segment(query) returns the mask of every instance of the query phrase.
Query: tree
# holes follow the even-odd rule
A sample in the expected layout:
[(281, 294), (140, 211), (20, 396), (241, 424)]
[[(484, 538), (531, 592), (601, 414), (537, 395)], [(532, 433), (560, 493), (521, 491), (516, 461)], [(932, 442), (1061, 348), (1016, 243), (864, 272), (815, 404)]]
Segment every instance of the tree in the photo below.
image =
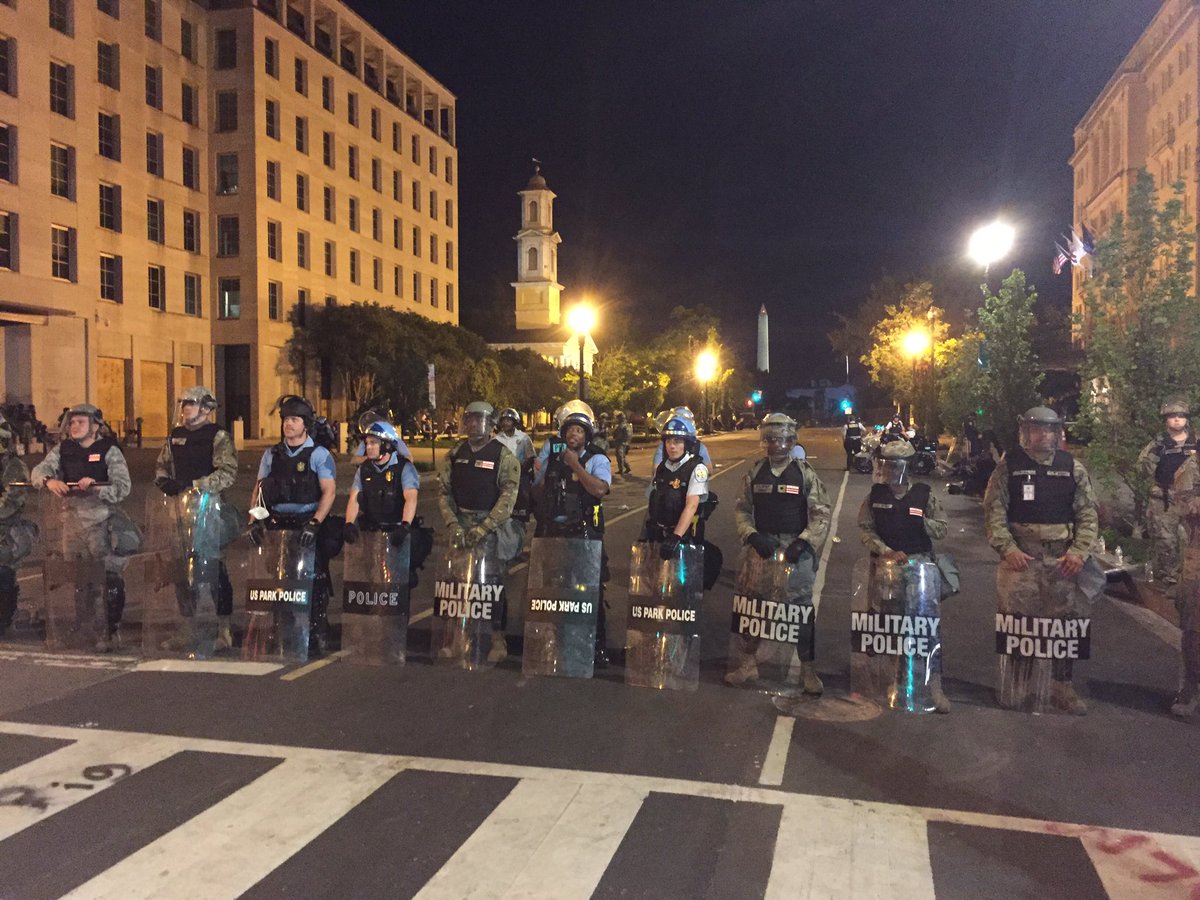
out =
[(596, 357), (593, 372), (588, 381), (593, 407), (597, 410), (622, 410), (637, 414), (653, 413), (662, 407), (670, 377), (655, 366), (653, 352), (622, 345), (610, 350), (603, 351)]
[(959, 337), (947, 339), (941, 348), (941, 365), (938, 376), (939, 406), (943, 423), (954, 429), (968, 416), (987, 422), (986, 418), (980, 415), (981, 410), (987, 410), (989, 406), (989, 392), (986, 373), (980, 362), (980, 352), (985, 337), (979, 330), (971, 330)]
[(987, 283), (981, 286), (985, 302), (978, 316), (983, 338), (986, 343), (987, 367), (984, 381), (986, 421), (994, 428), (1002, 447), (1007, 448), (1016, 445), (1018, 416), (1041, 402), (1037, 390), (1043, 378), (1031, 342), (1031, 335), (1038, 325), (1033, 311), (1037, 298), (1036, 291), (1026, 286), (1026, 273), (1016, 268), (1003, 280), (999, 293), (992, 293)]
[(1196, 232), (1183, 204), (1184, 183), (1175, 183), (1167, 199), (1159, 206), (1152, 177), (1141, 169), (1130, 188), (1126, 213), (1117, 215), (1108, 233), (1097, 242), (1091, 274), (1082, 285), (1083, 312), (1075, 321), (1085, 346), (1081, 419), (1090, 438), (1089, 463), (1099, 478), (1109, 483), (1122, 482), (1133, 490), (1138, 510), (1143, 509), (1150, 485), (1139, 476), (1135, 464), (1140, 449), (1161, 431), (1160, 404), (1165, 395), (1176, 394), (1195, 399), (1200, 381), (1200, 319), (1195, 313), (1192, 254)]

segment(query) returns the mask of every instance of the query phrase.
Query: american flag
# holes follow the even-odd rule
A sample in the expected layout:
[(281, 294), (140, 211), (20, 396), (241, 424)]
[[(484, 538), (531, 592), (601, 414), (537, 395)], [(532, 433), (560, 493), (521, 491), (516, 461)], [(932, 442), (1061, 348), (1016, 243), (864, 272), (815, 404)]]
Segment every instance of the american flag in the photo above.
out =
[(1063, 267), (1071, 258), (1062, 247), (1056, 242), (1055, 244), (1056, 250), (1056, 254), (1052, 266), (1053, 274), (1060, 275)]

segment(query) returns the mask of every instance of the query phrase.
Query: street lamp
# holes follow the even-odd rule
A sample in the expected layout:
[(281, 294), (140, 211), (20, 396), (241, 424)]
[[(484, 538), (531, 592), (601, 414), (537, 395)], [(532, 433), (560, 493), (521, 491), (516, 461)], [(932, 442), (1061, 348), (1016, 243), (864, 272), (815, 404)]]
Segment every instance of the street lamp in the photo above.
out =
[(567, 317), (568, 325), (578, 336), (579, 360), (579, 400), (588, 401), (588, 392), (584, 364), (584, 357), (585, 341), (588, 335), (595, 326), (596, 316), (595, 310), (587, 303), (578, 303), (569, 310)]
[(701, 420), (702, 427), (708, 418), (708, 383), (716, 377), (719, 365), (718, 355), (712, 349), (705, 349), (697, 357), (695, 365), (695, 377), (701, 383), (703, 390), (703, 400)]
[(932, 346), (930, 334), (923, 329), (915, 327), (904, 334), (901, 340), (901, 347), (905, 355), (912, 359), (912, 398), (910, 402), (909, 419), (915, 418), (914, 402), (916, 393), (917, 373), (917, 362)]
[(1015, 228), (998, 220), (976, 229), (970, 237), (968, 245), (968, 255), (978, 264), (984, 267), (986, 277), (990, 265), (1002, 259), (1011, 252), (1015, 238)]

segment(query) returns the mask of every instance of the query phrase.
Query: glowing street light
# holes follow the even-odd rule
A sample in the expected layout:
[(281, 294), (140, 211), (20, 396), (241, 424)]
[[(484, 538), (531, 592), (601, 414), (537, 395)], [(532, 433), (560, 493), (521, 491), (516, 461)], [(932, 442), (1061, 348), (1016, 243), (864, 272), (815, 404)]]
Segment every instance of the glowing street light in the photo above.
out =
[(719, 365), (719, 359), (716, 353), (710, 349), (705, 349), (697, 356), (695, 364), (695, 377), (701, 383), (703, 390), (703, 400), (701, 420), (702, 425), (708, 420), (708, 384), (717, 376)]
[(1015, 239), (1015, 228), (998, 220), (974, 230), (969, 240), (968, 247), (968, 255), (978, 264), (983, 266), (986, 273), (991, 264), (999, 261), (1011, 252)]
[(585, 401), (589, 398), (584, 365), (585, 340), (596, 324), (596, 313), (593, 307), (586, 303), (577, 303), (568, 311), (567, 318), (568, 326), (578, 335), (579, 361), (579, 384), (578, 395), (580, 400)]
[(904, 334), (901, 342), (901, 346), (904, 353), (915, 361), (924, 355), (930, 347), (930, 334), (923, 329), (915, 328)]

